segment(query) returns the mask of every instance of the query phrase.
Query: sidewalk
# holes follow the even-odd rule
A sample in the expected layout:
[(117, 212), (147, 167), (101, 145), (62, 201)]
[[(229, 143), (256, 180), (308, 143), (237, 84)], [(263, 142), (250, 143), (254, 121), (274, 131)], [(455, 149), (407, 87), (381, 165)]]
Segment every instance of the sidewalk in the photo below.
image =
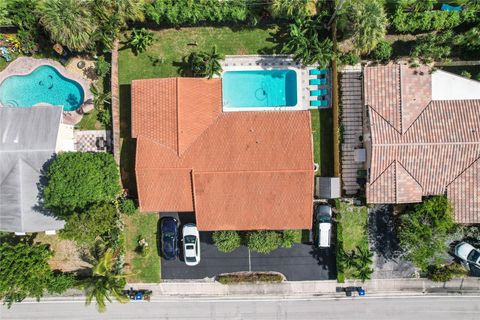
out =
[(381, 294), (392, 293), (415, 293), (419, 294), (428, 293), (480, 293), (480, 278), (465, 278), (463, 279), (456, 279), (445, 283), (435, 282), (425, 279), (392, 279), (370, 280), (363, 283), (360, 281), (347, 281), (343, 284), (340, 284), (335, 281), (311, 281), (285, 282), (277, 284), (245, 284), (225, 285), (214, 282), (167, 282), (156, 284), (143, 284), (135, 283), (127, 284), (128, 288), (153, 290), (153, 295), (166, 295), (175, 296), (179, 295), (190, 296), (224, 296), (267, 295), (278, 296), (307, 295), (329, 295), (336, 294), (336, 287), (359, 286), (363, 287), (367, 293), (377, 293)]

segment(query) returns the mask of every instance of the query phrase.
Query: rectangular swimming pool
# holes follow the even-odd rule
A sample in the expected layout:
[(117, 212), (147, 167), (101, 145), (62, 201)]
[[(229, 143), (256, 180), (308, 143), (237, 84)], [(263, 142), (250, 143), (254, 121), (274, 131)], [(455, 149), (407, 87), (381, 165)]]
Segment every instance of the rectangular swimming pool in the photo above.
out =
[(295, 107), (297, 104), (297, 73), (293, 70), (250, 70), (248, 71), (228, 71), (224, 72), (222, 82), (223, 108), (256, 108)]

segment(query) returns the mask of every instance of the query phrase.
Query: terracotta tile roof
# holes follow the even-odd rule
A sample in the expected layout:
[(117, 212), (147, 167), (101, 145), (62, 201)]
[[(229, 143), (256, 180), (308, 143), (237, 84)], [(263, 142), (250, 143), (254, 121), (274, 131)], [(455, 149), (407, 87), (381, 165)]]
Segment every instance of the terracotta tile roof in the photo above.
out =
[(477, 159), (474, 163), (455, 179), (452, 183), (447, 186), (447, 197), (451, 200), (456, 211), (457, 220), (467, 224), (480, 224), (480, 179), (478, 178), (480, 175), (480, 159)]
[[(365, 99), (369, 108), (369, 113), (371, 140), (371, 157), (369, 183), (367, 185), (367, 203), (405, 203), (421, 201), (421, 196), (441, 194), (447, 194), (454, 203), (456, 221), (464, 223), (480, 220), (480, 203), (478, 199), (480, 176), (471, 173), (478, 169), (475, 164), (480, 157), (480, 100), (465, 100), (431, 101), (431, 82), (425, 80), (431, 76), (422, 68), (416, 71), (403, 66), (397, 66), (402, 80), (397, 89), (402, 97), (400, 105), (388, 103), (388, 99), (395, 95), (385, 91), (380, 79), (371, 78), (376, 74), (392, 73), (395, 66), (366, 67), (365, 92)], [(396, 112), (401, 115), (401, 126), (397, 127), (387, 118)], [(460, 188), (470, 193), (462, 194)], [(386, 69), (381, 71), (368, 69)], [(374, 90), (376, 85), (380, 90)], [(384, 104), (378, 106), (373, 103)]]
[(313, 196), (312, 189), (306, 181), (311, 181), (311, 172), (307, 171), (264, 172), (255, 171), (249, 172), (194, 173), (195, 205), (198, 225), (204, 230), (235, 230), (270, 229), (301, 229), (310, 228), (312, 223), (312, 214), (304, 214), (312, 212), (312, 202)]
[[(221, 82), (201, 79), (180, 79), (180, 90), (171, 86), (169, 90), (177, 90), (176, 107), (179, 127), (169, 126), (169, 130), (179, 130), (177, 143), (184, 146), (176, 150), (170, 140), (162, 138), (168, 134), (151, 134), (165, 122), (163, 111), (147, 112), (151, 109), (172, 109), (171, 103), (156, 102), (158, 95), (157, 90), (163, 93), (170, 80), (163, 83), (157, 80), (136, 80), (132, 86), (132, 120), (137, 123), (132, 133), (137, 139), (136, 162), (137, 185), (141, 211), (195, 211), (199, 230), (246, 229), (286, 229), (311, 227), (313, 187), (313, 159), (310, 115), (309, 111), (293, 112), (221, 112)], [(142, 115), (151, 114), (142, 121)]]
[(196, 139), (204, 130), (214, 122), (221, 112), (221, 79), (215, 79), (211, 80), (194, 78), (164, 78), (160, 79), (132, 80), (132, 137), (145, 136), (173, 150), (178, 154), (182, 154)]

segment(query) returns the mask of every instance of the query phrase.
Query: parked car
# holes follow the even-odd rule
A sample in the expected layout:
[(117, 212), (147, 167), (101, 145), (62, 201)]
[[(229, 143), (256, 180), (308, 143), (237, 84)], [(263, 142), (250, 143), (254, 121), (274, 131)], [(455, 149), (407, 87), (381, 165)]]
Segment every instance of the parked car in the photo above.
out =
[(197, 228), (195, 224), (188, 224), (184, 225), (182, 232), (183, 236), (183, 247), (184, 257), (185, 263), (189, 266), (193, 266), (197, 265), (200, 261), (200, 242), (199, 233)]
[(461, 242), (455, 246), (455, 250), (454, 251), (455, 255), (461, 259), (464, 263), (472, 264), (478, 268), (480, 268), (480, 250), (474, 247), (470, 244), (465, 242)]
[(162, 252), (164, 259), (169, 260), (175, 260), (178, 254), (178, 223), (176, 219), (172, 217), (166, 217), (161, 219), (161, 244)]
[(326, 248), (330, 247), (331, 241), (332, 217), (332, 208), (327, 204), (321, 204), (316, 207), (315, 214), (315, 226), (317, 235), (316, 236), (316, 242), (317, 246), (322, 248)]

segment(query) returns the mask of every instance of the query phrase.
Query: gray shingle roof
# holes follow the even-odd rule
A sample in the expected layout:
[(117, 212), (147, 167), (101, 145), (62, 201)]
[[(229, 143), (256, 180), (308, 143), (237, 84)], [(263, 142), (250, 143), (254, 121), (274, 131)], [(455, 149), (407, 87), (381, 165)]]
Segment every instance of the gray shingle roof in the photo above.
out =
[(63, 228), (64, 222), (56, 219), (39, 205), (39, 192), (38, 188), (43, 167), (54, 156), (59, 127), (62, 115), (62, 107), (44, 107), (16, 108), (0, 107), (0, 231), (17, 232), (39, 232), (49, 230), (57, 230)]

